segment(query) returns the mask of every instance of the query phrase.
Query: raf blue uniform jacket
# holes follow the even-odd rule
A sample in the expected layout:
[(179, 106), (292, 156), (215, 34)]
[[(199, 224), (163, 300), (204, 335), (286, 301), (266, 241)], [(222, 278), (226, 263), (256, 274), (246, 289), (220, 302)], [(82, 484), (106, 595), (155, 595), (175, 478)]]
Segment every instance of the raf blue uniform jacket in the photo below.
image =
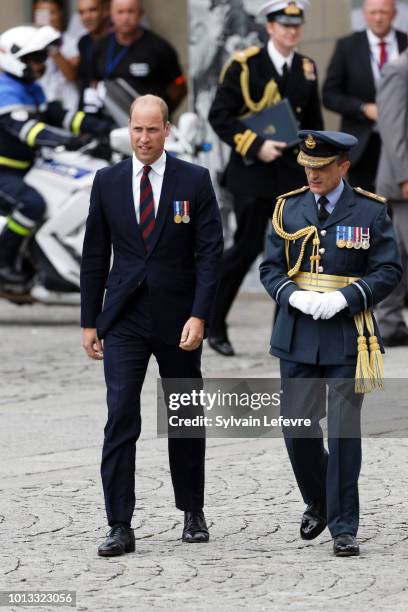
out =
[[(129, 297), (144, 283), (148, 285), (152, 320), (156, 334), (166, 343), (178, 345), (184, 324), (191, 315), (208, 321), (217, 286), (223, 247), (221, 218), (208, 170), (202, 167), (167, 156), (165, 171), (151, 249), (147, 255), (137, 220), (132, 191), (132, 162), (130, 158), (113, 166), (98, 171), (94, 179), (84, 241), (81, 270), (81, 327), (97, 328), (98, 337), (102, 338), (120, 315)], [(190, 223), (175, 223), (173, 201), (186, 201), (190, 203)], [(109, 273), (112, 248), (113, 264)]]
[[(318, 220), (315, 196), (309, 191), (288, 197), (284, 206), (283, 225), (286, 232), (293, 233), (302, 228), (313, 225), (318, 228), (320, 241), (322, 274), (358, 277), (358, 281), (341, 290), (349, 306), (329, 320), (314, 320), (312, 316), (304, 314), (290, 306), (289, 299), (293, 292), (299, 290), (295, 282), (287, 276), (287, 265), (285, 253), (285, 241), (272, 230), (268, 238), (267, 254), (266, 259), (260, 266), (261, 280), (267, 291), (277, 303), (279, 308), (271, 339), (271, 354), (286, 360), (309, 364), (336, 365), (355, 363), (357, 354), (357, 333), (353, 316), (366, 309), (370, 309), (384, 298), (396, 287), (402, 276), (402, 268), (393, 230), (385, 204), (360, 194), (347, 184), (330, 217), (322, 225)], [(337, 225), (370, 228), (370, 246), (367, 250), (340, 248), (336, 246), (336, 229)], [(295, 266), (303, 239), (298, 239), (290, 248), (290, 266)], [(310, 272), (310, 257), (312, 250), (312, 238), (310, 238), (301, 267), (302, 272)], [(376, 325), (376, 335), (380, 335)]]

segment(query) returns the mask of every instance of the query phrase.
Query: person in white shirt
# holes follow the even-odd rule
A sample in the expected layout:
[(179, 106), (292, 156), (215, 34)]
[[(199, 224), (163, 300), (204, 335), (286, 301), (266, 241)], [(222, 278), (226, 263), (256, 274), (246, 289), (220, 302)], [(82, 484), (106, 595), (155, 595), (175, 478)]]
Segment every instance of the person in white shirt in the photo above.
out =
[[(149, 360), (154, 354), (162, 378), (165, 397), (169, 397), (170, 388), (191, 392), (197, 384), (201, 388), (201, 362), (202, 342), (217, 286), (223, 247), (221, 217), (208, 170), (167, 155), (164, 149), (166, 138), (169, 134), (168, 107), (164, 100), (152, 95), (137, 97), (130, 108), (129, 131), (133, 157), (98, 171), (93, 182), (81, 264), (81, 318), (83, 346), (90, 359), (103, 360), (107, 390), (108, 417), (105, 431), (101, 470), (108, 524), (111, 528), (106, 540), (98, 547), (98, 554), (105, 558), (135, 551), (135, 538), (131, 523), (135, 505), (135, 462), (136, 444), (141, 432), (141, 406), (140, 397)], [(203, 511), (204, 488), (205, 432), (196, 428), (193, 436), (184, 430), (183, 435), (172, 436), (170, 431), (168, 440), (170, 467), (177, 509), (184, 511), (183, 543), (205, 543), (210, 539)]]
[(49, 102), (59, 101), (66, 111), (76, 111), (79, 103), (79, 91), (77, 83), (77, 68), (79, 61), (78, 41), (73, 35), (63, 31), (63, 3), (59, 0), (37, 0), (33, 6), (33, 20), (36, 25), (50, 25), (61, 32), (60, 44), (53, 46), (50, 50), (46, 65), (46, 72), (40, 81)]
[(381, 141), (377, 126), (378, 114), (376, 102), (376, 93), (382, 70), (386, 64), (395, 59), (407, 46), (407, 35), (392, 28), (396, 13), (396, 0), (364, 0), (363, 11), (367, 26), (365, 30), (359, 31), (338, 40), (327, 71), (327, 75), (323, 87), (323, 103), (326, 108), (341, 115), (341, 131), (349, 133), (357, 137), (360, 143), (351, 151), (351, 166), (349, 177), (351, 183), (370, 191), (375, 191), (375, 181), (381, 149)]

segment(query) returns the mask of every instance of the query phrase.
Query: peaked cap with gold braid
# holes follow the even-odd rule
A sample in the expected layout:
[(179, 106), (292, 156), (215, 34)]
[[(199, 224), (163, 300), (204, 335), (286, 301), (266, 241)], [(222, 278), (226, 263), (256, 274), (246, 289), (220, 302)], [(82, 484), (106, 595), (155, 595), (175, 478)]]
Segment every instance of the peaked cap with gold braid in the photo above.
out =
[(300, 149), (297, 160), (300, 165), (311, 168), (321, 168), (330, 164), (337, 159), (340, 154), (348, 151), (357, 144), (358, 140), (353, 136), (346, 133), (333, 131), (302, 130), (297, 133), (301, 140)]
[(287, 26), (301, 26), (304, 22), (304, 10), (310, 5), (309, 0), (270, 0), (261, 7), (259, 14), (267, 17), (267, 21), (276, 21), (282, 25)]

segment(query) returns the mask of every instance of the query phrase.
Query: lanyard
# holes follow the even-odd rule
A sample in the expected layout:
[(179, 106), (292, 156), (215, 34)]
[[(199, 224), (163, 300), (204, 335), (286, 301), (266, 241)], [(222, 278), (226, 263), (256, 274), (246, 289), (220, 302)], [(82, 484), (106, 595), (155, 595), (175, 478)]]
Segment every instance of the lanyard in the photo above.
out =
[(129, 47), (123, 47), (116, 56), (114, 54), (116, 43), (115, 33), (112, 33), (108, 50), (106, 64), (104, 74), (104, 78), (107, 79), (109, 78), (115, 69), (128, 52)]

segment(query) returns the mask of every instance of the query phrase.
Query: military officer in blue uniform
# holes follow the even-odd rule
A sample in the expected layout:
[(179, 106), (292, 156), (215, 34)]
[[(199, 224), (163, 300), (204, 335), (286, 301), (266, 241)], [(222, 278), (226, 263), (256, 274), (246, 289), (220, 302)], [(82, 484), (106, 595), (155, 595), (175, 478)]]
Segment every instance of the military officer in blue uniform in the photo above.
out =
[[(382, 386), (382, 344), (372, 312), (372, 307), (386, 297), (398, 283), (402, 273), (398, 249), (384, 199), (359, 188), (353, 188), (344, 180), (349, 167), (348, 152), (358, 141), (352, 135), (336, 132), (302, 130), (298, 163), (305, 167), (308, 186), (278, 197), (272, 221), (273, 228), (268, 238), (267, 257), (260, 267), (262, 284), (277, 304), (278, 312), (271, 339), (271, 354), (279, 357), (283, 388), (282, 411), (285, 415), (311, 416), (312, 425), (306, 436), (284, 431), (285, 441), (294, 473), (307, 508), (302, 517), (300, 535), (305, 541), (315, 538), (328, 526), (332, 536), (335, 556), (359, 555), (359, 547), (356, 539), (359, 517), (358, 480), (361, 462), (360, 414), (364, 393)], [(326, 385), (328, 389), (327, 409), (328, 419), (328, 453), (324, 448), (322, 431), (318, 422), (326, 412)]]

